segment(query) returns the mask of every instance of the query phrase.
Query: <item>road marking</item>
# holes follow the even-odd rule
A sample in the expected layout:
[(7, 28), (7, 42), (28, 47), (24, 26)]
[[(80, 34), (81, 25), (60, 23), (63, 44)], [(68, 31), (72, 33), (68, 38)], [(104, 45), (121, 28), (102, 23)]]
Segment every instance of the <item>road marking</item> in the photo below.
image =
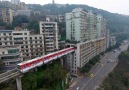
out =
[[(105, 67), (101, 67), (100, 70), (99, 70), (95, 73), (93, 78), (89, 78), (91, 79), (79, 90), (83, 90), (83, 89), (94, 77), (100, 72), (102, 68), (103, 68)], [(105, 66), (107, 64), (105, 63), (103, 66)]]

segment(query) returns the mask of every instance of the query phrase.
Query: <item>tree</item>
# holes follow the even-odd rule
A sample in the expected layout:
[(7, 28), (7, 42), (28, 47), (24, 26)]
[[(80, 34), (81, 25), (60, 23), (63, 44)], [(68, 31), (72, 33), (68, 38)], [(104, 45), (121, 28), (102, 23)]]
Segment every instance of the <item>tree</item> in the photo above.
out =
[(35, 20), (31, 20), (33, 21), (30, 21), (28, 28), (28, 29), (33, 30), (34, 30), (35, 33), (39, 33), (39, 22)]
[(14, 19), (12, 23), (13, 27), (17, 27), (17, 26), (21, 27), (22, 25), (22, 23), (29, 23), (29, 20), (27, 16), (23, 15), (19, 15), (15, 17), (14, 18)]

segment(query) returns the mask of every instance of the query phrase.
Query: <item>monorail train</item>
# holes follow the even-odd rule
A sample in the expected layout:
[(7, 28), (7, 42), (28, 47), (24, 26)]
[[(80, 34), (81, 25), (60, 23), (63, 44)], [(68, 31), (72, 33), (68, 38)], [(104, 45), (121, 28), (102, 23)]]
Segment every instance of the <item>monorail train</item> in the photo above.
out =
[(58, 51), (45, 55), (44, 55), (40, 57), (35, 58), (30, 60), (21, 62), (22, 63), (17, 64), (17, 69), (23, 73), (24, 73), (30, 70), (31, 69), (36, 68), (34, 67), (38, 67), (49, 62), (53, 60), (57, 60), (56, 59), (61, 57), (69, 53), (73, 52), (76, 48), (72, 47), (68, 48)]

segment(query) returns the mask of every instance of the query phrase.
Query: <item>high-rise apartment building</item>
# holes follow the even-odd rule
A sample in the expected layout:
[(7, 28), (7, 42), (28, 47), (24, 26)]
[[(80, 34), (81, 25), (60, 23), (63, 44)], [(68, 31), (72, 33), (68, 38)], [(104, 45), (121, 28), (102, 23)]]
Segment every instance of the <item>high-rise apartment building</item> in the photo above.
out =
[(103, 37), (107, 36), (106, 35), (106, 21), (99, 13), (97, 16), (97, 36), (98, 38)]
[(91, 12), (90, 10), (88, 13), (88, 32), (89, 40), (96, 39), (97, 37), (97, 15), (96, 14)]
[(8, 8), (0, 8), (0, 12), (1, 20), (4, 22), (8, 23), (12, 23), (13, 19), (13, 14), (12, 9)]
[(78, 42), (79, 41), (84, 42), (82, 41), (87, 41), (88, 39), (88, 12), (85, 10), (81, 8), (78, 8), (74, 9), (71, 13), (67, 13), (66, 16), (66, 39), (72, 41), (77, 41)]
[(18, 29), (16, 30), (0, 30), (0, 46), (12, 46), (17, 45), (21, 46), (21, 50), (23, 54), (23, 59), (26, 60), (27, 60), (31, 58), (37, 57), (43, 55), (44, 55), (44, 39), (43, 35), (35, 35), (31, 34), (31, 32), (25, 29)]
[(106, 20), (100, 15), (95, 14), (90, 11), (86, 11), (86, 10), (79, 8), (75, 8), (71, 13), (67, 13), (66, 16), (66, 39), (72, 42), (73, 41), (77, 41), (76, 44), (69, 44), (72, 46), (78, 47), (77, 48), (74, 53), (67, 55), (67, 60), (66, 64), (67, 66), (70, 70), (71, 74), (75, 75), (77, 76), (79, 72), (80, 68), (81, 68), (95, 56), (105, 51), (107, 47), (106, 41)]
[(59, 44), (58, 39), (59, 41), (58, 33), (58, 29), (57, 22), (50, 22), (48, 17), (47, 20), (44, 22), (41, 21), (40, 24), (40, 34), (43, 35), (44, 39), (45, 52), (47, 52), (44, 54), (47, 54), (55, 51), (59, 49), (58, 42)]

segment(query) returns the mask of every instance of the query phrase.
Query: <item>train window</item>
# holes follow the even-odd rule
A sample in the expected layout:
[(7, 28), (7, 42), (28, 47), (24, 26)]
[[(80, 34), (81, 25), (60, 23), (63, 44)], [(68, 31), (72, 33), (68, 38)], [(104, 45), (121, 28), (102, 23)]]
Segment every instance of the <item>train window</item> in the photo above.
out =
[(21, 70), (20, 69), (20, 66), (18, 65), (17, 64), (17, 69)]
[(26, 68), (26, 65), (24, 65), (24, 68)]

